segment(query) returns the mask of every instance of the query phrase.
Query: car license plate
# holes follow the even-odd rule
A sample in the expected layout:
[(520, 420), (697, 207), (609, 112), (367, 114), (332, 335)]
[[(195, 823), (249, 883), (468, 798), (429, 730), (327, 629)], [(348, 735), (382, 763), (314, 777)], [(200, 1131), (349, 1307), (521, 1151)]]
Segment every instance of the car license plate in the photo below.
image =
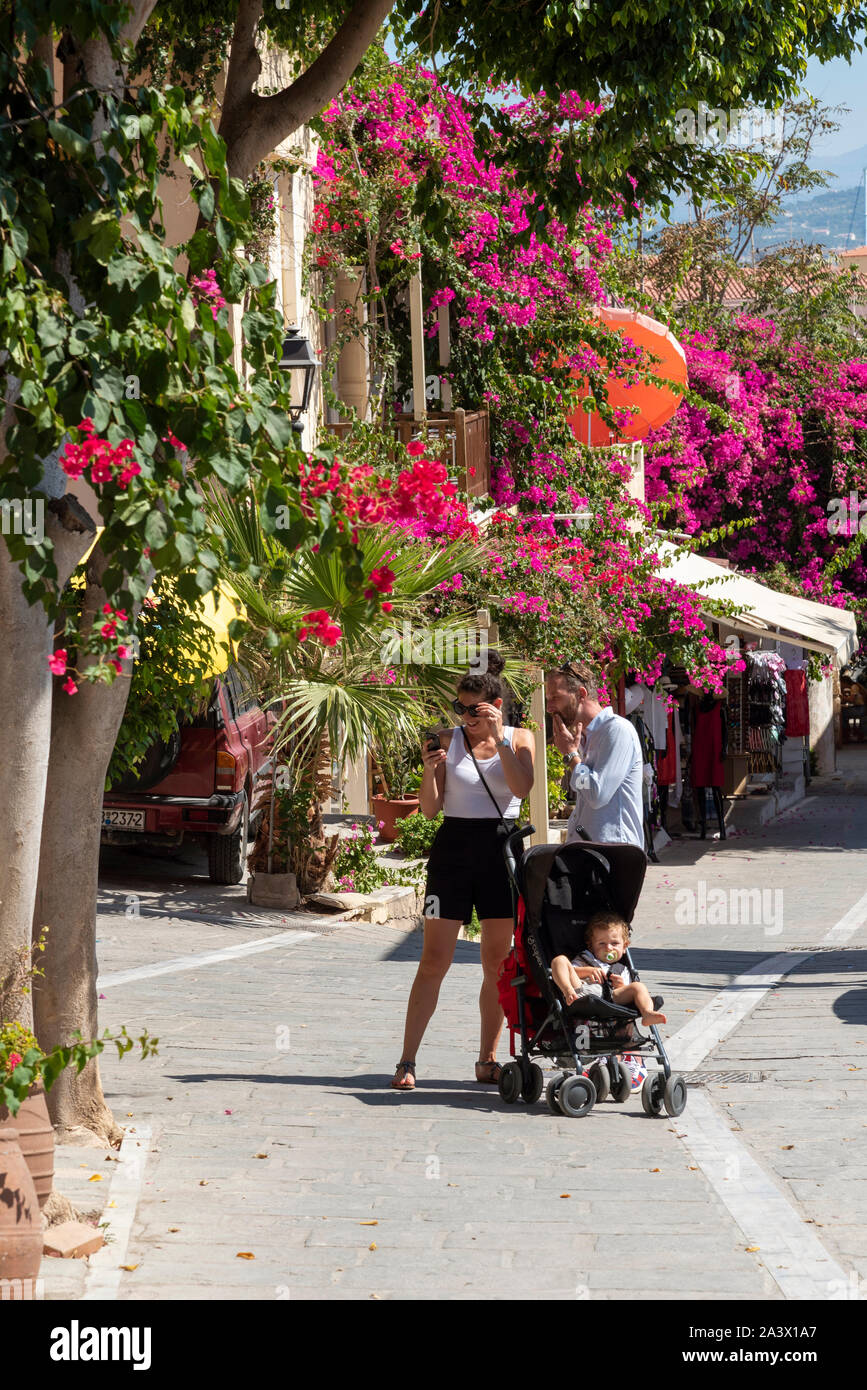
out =
[(132, 830), (145, 830), (145, 814), (143, 810), (133, 810), (117, 809), (115, 810), (104, 810), (103, 819), (103, 828), (110, 828)]

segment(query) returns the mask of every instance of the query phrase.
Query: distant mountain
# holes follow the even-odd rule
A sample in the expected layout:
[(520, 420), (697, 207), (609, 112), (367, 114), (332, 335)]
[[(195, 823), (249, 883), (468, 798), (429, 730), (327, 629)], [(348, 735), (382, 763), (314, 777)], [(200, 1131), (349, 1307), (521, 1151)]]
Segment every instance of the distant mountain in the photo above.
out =
[[(860, 149), (824, 162), (816, 161), (816, 167), (830, 169), (834, 163), (841, 169), (841, 181), (846, 168), (851, 167), (848, 185), (840, 187), (835, 181), (826, 189), (807, 197), (785, 201), (783, 215), (773, 225), (755, 231), (755, 248), (758, 252), (790, 240), (820, 244), (830, 249), (843, 250), (867, 244), (867, 229), (865, 225), (865, 195), (862, 162), (860, 170), (857, 162), (867, 159), (867, 145)], [(678, 223), (692, 219), (687, 199), (678, 198), (670, 221)]]
[(832, 155), (824, 156), (818, 153), (810, 160), (811, 168), (828, 171), (836, 176), (836, 181), (831, 182), (831, 187), (839, 189), (857, 185), (859, 181), (863, 184), (864, 169), (867, 164), (867, 144), (837, 156)]
[(860, 185), (844, 188), (829, 188), (811, 197), (787, 202), (782, 215), (773, 226), (757, 229), (755, 236), (756, 251), (760, 251), (786, 241), (797, 241), (820, 244), (830, 249), (846, 250), (867, 243), (865, 228), (865, 205), (863, 180)]

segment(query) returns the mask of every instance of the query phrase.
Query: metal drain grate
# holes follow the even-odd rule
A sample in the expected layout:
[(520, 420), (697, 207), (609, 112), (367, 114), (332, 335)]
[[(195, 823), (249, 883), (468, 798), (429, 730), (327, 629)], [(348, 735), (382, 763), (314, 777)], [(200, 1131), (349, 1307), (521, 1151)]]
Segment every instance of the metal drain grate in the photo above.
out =
[(762, 1071), (694, 1071), (681, 1073), (688, 1086), (699, 1087), (719, 1083), (759, 1083), (768, 1079), (769, 1073)]

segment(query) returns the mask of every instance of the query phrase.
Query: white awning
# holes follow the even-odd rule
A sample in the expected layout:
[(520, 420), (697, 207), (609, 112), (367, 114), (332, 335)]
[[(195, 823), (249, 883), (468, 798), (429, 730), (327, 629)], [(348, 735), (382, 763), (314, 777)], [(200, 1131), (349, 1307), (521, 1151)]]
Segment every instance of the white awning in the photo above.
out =
[(693, 554), (681, 552), (671, 542), (661, 541), (656, 548), (665, 563), (656, 571), (661, 577), (671, 579), (710, 598), (727, 600), (737, 604), (742, 610), (740, 617), (718, 620), (751, 635), (782, 639), (809, 649), (831, 654), (839, 667), (843, 667), (858, 648), (858, 640), (855, 616), (849, 610), (815, 602), (769, 588), (753, 579), (733, 572), (709, 560)]

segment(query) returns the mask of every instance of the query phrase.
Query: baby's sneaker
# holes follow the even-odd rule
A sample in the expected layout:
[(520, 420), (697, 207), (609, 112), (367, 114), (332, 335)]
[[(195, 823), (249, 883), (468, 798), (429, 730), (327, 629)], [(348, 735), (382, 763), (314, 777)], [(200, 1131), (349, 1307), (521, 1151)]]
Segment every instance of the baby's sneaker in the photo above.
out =
[(647, 1074), (647, 1067), (643, 1057), (639, 1054), (622, 1054), (622, 1061), (630, 1071), (632, 1078), (632, 1091), (634, 1092), (640, 1089)]

